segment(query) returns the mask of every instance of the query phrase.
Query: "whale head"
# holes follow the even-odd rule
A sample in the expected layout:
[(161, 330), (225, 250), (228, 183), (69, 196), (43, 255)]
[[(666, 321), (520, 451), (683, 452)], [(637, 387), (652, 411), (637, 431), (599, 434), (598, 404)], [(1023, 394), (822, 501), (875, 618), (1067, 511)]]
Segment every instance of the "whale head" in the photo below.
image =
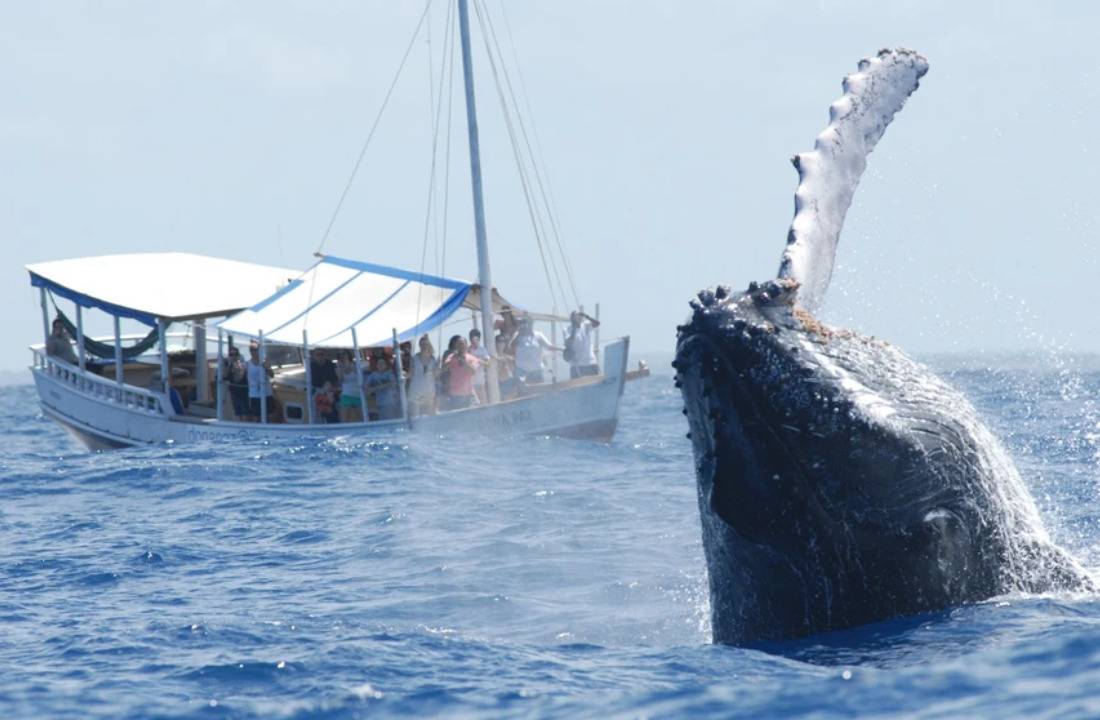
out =
[(695, 455), (700, 509), (711, 590), (713, 631), (717, 642), (742, 642), (789, 638), (988, 597), (1013, 585), (1042, 586), (1043, 582), (1026, 583), (1029, 559), (1046, 547), (1039, 517), (1010, 460), (965, 399), (925, 368), (886, 343), (825, 326), (795, 305), (797, 282), (782, 280), (754, 284), (738, 295), (725, 288), (700, 293), (688, 323), (679, 327), (676, 366)]

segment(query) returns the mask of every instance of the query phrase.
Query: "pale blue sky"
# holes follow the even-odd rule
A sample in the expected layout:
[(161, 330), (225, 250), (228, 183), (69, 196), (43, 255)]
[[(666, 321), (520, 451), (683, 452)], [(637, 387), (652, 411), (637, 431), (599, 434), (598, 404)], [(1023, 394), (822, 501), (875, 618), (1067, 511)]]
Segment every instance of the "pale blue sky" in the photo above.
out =
[[(721, 281), (739, 287), (774, 275), (790, 219), (797, 176), (787, 158), (811, 147), (846, 74), (878, 47), (905, 45), (925, 53), (932, 69), (872, 155), (842, 237), (825, 318), (894, 342), (911, 351), (1048, 348), (1100, 351), (1095, 313), (1100, 237), (1093, 210), (1100, 172), (1093, 159), (1100, 104), (1100, 6), (1088, 4), (605, 2), (511, 2), (507, 8), (569, 251), (585, 303), (600, 302), (608, 334), (631, 334), (636, 352), (669, 351), (694, 291)], [(5, 249), (0, 292), (9, 317), (0, 370), (27, 363), (26, 344), (40, 340), (40, 319), (24, 263), (102, 253), (175, 249), (304, 268), (309, 262), (421, 9), (421, 2), (70, 2), (0, 3), (0, 241)], [(427, 46), (419, 42), (326, 248), (331, 253), (413, 268), (419, 267), (430, 152)], [(495, 284), (521, 304), (544, 308), (549, 299), (483, 56), (477, 55), (488, 218)], [(464, 143), (456, 146), (448, 275), (475, 278)], [(445, 0), (436, 0), (433, 29), (439, 31)]]

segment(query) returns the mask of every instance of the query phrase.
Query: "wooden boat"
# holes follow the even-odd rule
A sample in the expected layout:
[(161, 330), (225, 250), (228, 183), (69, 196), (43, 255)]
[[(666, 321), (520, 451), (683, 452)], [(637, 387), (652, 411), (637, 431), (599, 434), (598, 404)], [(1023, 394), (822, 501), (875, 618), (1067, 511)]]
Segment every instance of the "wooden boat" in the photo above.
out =
[[(413, 417), (403, 381), (395, 383), (400, 391), (400, 416), (396, 419), (326, 424), (316, 417), (308, 358), (311, 348), (352, 351), (358, 365), (365, 349), (389, 346), (401, 376), (402, 345), (438, 327), (461, 310), (470, 311), (486, 339), (494, 338), (494, 320), (509, 306), (492, 287), (484, 211), (466, 0), (456, 0), (461, 48), (479, 279), (474, 283), (324, 255), (304, 272), (183, 253), (113, 255), (40, 263), (28, 266), (32, 284), (40, 289), (44, 342), (32, 347), (32, 371), (43, 411), (93, 450), (165, 442), (235, 442), (309, 437), (368, 436), (404, 429), (435, 433), (468, 432), (553, 435), (608, 440), (616, 429), (619, 402), (628, 373), (629, 337), (616, 340), (602, 349), (602, 373), (561, 382), (552, 372), (550, 382), (517, 386), (513, 393), (501, 395), (495, 344), (487, 341), (486, 402), (469, 408)], [(243, 422), (234, 416), (227, 395), (224, 354), (233, 341), (257, 341), (261, 358), (273, 363), (272, 408), (263, 399), (259, 422)], [(60, 298), (73, 303), (75, 319), (70, 328), (77, 350), (50, 354), (50, 305)], [(113, 319), (113, 337), (85, 338), (84, 311), (104, 312)], [(124, 320), (142, 322), (153, 331), (125, 347), (119, 324)], [(568, 318), (527, 312), (526, 317), (555, 326)], [(368, 400), (360, 386), (363, 409)], [(648, 374), (642, 366), (633, 376)]]

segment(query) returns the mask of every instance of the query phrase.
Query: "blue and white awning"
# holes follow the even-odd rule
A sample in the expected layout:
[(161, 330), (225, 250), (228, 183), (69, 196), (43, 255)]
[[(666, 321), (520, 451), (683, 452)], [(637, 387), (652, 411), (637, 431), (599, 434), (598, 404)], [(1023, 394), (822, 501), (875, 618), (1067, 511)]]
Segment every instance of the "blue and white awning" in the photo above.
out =
[(301, 271), (179, 252), (106, 255), (38, 263), (27, 266), (32, 286), (44, 288), (53, 294), (70, 300), (85, 308), (96, 308), (113, 315), (134, 319), (152, 326), (160, 319), (171, 321), (190, 320), (229, 315), (249, 306), (283, 286)]
[(221, 322), (221, 329), (230, 334), (258, 338), (262, 334), (266, 342), (301, 346), (305, 330), (310, 346), (353, 347), (352, 329), (361, 348), (391, 344), (394, 328), (402, 341), (412, 339), (436, 327), (462, 307), (471, 289), (471, 283), (361, 262), (326, 256), (281, 290), (256, 305)]

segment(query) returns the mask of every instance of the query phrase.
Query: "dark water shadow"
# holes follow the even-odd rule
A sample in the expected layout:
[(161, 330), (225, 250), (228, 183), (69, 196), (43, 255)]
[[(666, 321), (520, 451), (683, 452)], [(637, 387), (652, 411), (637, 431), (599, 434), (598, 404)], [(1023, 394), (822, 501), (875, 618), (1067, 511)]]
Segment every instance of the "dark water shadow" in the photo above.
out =
[[(919, 615), (895, 618), (850, 628), (822, 633), (787, 641), (772, 641), (747, 644), (746, 648), (807, 663), (826, 667), (852, 665), (888, 668), (928, 662), (931, 655), (941, 660), (965, 655), (989, 637), (984, 633), (971, 634), (959, 631), (957, 614), (965, 608), (952, 608)], [(940, 642), (942, 636), (950, 636), (950, 642)]]

